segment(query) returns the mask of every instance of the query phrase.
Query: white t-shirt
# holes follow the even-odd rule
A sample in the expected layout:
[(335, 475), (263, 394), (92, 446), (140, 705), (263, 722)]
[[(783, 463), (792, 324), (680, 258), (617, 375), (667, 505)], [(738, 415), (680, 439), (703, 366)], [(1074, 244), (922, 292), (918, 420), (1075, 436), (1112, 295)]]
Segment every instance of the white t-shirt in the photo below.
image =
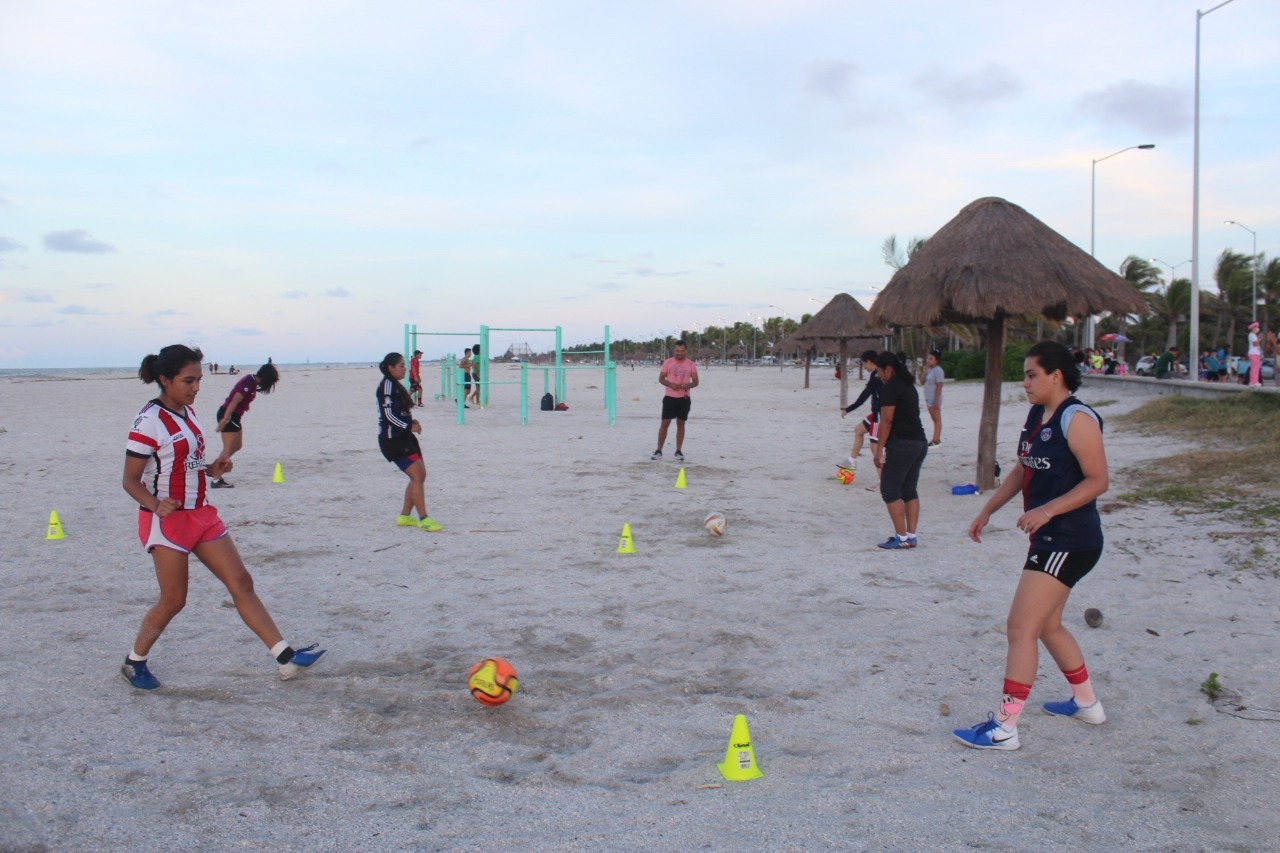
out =
[(1259, 337), (1257, 333), (1251, 331), (1248, 335), (1248, 355), (1261, 355), (1262, 351), (1259, 342)]
[(924, 393), (925, 401), (927, 406), (935, 406), (937, 402), (938, 387), (944, 382), (945, 377), (944, 372), (940, 365), (927, 369), (924, 380)]

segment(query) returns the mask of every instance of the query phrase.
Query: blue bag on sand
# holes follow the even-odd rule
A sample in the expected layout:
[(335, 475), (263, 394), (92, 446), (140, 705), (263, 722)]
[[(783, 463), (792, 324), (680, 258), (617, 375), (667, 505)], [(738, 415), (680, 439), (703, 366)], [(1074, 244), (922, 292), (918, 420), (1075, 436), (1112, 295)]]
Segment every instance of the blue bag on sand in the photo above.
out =
[(979, 490), (977, 485), (973, 483), (968, 483), (966, 484), (958, 485), (951, 487), (951, 493), (954, 495), (971, 495), (978, 494)]

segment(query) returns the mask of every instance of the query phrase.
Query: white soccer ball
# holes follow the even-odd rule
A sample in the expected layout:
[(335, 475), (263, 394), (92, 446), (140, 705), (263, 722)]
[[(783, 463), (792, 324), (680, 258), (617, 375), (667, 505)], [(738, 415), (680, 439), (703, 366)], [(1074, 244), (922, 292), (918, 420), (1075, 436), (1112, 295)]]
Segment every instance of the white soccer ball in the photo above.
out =
[(710, 536), (715, 537), (723, 536), (727, 527), (727, 521), (724, 515), (719, 512), (712, 512), (705, 517), (703, 524), (704, 528)]

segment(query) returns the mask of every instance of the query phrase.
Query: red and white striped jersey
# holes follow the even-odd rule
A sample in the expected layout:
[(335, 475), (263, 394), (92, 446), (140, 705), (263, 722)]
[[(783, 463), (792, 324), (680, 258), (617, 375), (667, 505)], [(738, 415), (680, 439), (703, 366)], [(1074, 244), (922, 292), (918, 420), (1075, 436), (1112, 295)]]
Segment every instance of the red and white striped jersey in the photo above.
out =
[(179, 414), (166, 408), (156, 400), (152, 400), (140, 411), (129, 433), (126, 446), (127, 455), (147, 459), (142, 480), (149, 490), (157, 499), (172, 498), (180, 502), (183, 509), (195, 509), (207, 504), (205, 446), (204, 436), (193, 409), (185, 406), (185, 414)]

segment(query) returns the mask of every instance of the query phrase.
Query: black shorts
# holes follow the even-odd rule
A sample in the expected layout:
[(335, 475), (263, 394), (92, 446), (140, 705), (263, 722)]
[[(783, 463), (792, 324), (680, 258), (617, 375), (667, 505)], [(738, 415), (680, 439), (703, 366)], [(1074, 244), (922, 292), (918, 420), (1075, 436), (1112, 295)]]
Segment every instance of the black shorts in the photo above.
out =
[[(224, 432), (229, 432), (233, 433), (242, 431), (242, 426), (241, 421), (242, 413), (234, 413), (231, 417), (223, 429)], [(216, 421), (220, 423), (225, 412), (225, 405), (219, 407), (216, 414)]]
[(890, 436), (890, 443), (884, 448), (883, 463), (880, 473), (880, 492), (882, 500), (887, 504), (901, 500), (907, 502), (919, 499), (918, 482), (922, 464), (928, 453), (927, 442), (919, 440), (906, 440)]
[(691, 407), (691, 397), (681, 397), (663, 396), (661, 420), (667, 420), (676, 419), (680, 421), (687, 421)]
[(1059, 552), (1030, 548), (1023, 568), (1024, 571), (1038, 571), (1051, 575), (1069, 588), (1073, 588), (1078, 582), (1092, 570), (1099, 560), (1103, 549), (1072, 552)]
[(421, 456), (420, 446), (416, 435), (410, 434), (402, 437), (389, 438), (380, 434), (379, 439), (379, 447), (385, 459), (399, 466), (401, 462)]

